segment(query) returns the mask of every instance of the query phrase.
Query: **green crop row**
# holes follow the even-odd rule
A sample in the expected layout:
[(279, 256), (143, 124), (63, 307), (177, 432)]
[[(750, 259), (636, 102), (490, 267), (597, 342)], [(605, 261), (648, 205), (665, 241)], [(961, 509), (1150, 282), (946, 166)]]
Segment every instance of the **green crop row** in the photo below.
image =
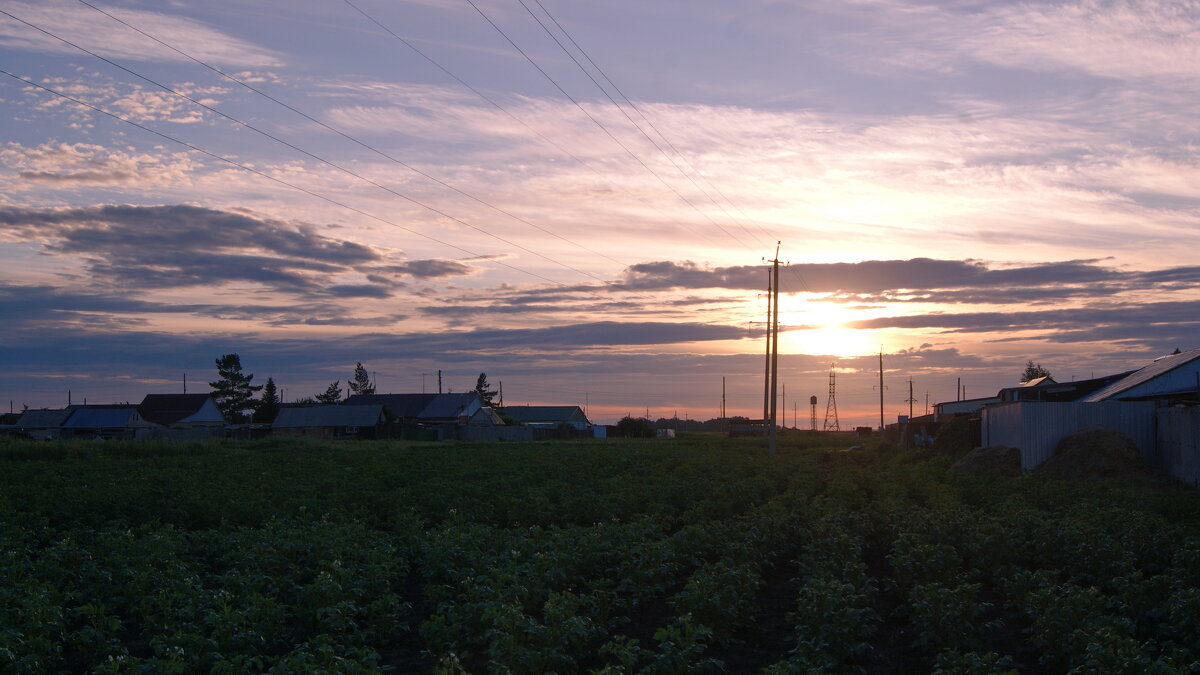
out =
[(0, 446), (0, 673), (404, 672), (529, 673), (861, 672), (884, 669), (951, 673), (1044, 672), (1200, 672), (1200, 497), (1168, 483), (1128, 485), (1060, 482), (1036, 475), (1010, 479), (948, 473), (951, 457), (885, 447), (849, 451), (818, 435), (785, 436), (780, 454), (770, 457), (756, 438), (522, 444), (260, 443), (179, 445), (6, 443)]

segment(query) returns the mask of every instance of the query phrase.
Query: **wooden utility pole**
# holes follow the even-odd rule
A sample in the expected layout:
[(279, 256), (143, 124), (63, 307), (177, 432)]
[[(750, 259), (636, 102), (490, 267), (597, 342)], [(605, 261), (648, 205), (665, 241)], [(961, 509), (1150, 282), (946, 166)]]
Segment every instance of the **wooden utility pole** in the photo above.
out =
[(883, 352), (882, 347), (879, 354), (879, 386), (878, 384), (880, 401), (880, 430), (882, 434), (885, 427), (884, 420), (884, 395), (883, 372)]
[(763, 412), (764, 436), (769, 435), (766, 426), (769, 416), (769, 408), (771, 381), (771, 361), (773, 332), (771, 328), (772, 324), (772, 292), (773, 286), (771, 270), (768, 270), (767, 309), (767, 330), (765, 351), (764, 384)]
[(726, 378), (724, 375), (722, 378), (722, 387), (721, 410), (721, 418), (722, 420), (726, 419)]
[(773, 289), (771, 322), (770, 331), (772, 335), (771, 342), (771, 359), (770, 386), (771, 390), (770, 403), (769, 451), (773, 456), (777, 451), (777, 432), (778, 342), (779, 312), (779, 242), (777, 242), (777, 248), (775, 257), (772, 261), (772, 279)]

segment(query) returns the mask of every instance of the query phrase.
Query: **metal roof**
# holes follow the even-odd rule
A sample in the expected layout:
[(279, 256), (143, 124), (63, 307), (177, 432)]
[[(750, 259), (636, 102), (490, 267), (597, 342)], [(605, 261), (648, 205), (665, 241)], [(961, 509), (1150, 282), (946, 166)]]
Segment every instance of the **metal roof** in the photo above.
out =
[(321, 405), (306, 407), (295, 407), (281, 408), (271, 428), (332, 427), (372, 427), (380, 423), (383, 413), (383, 406), (379, 404), (373, 405)]
[(551, 422), (563, 422), (573, 420), (588, 421), (580, 406), (508, 406), (503, 409), (503, 414), (524, 423)]
[(403, 419), (430, 420), (445, 420), (454, 419), (468, 414), (479, 399), (475, 391), (461, 393), (427, 394), (385, 394), (353, 395), (347, 399), (347, 404), (380, 404), (385, 406), (390, 414)]
[(431, 419), (443, 419), (456, 418), (467, 414), (468, 410), (479, 397), (475, 392), (454, 394), (439, 394), (421, 411), (420, 418)]
[(438, 394), (354, 394), (347, 399), (347, 405), (362, 405), (379, 404), (385, 406), (390, 414), (400, 418), (419, 418), (421, 413)]
[(207, 394), (147, 394), (137, 409), (144, 420), (163, 425), (168, 425), (193, 415), (200, 411), (211, 396)]
[(16, 429), (29, 428), (54, 428), (61, 427), (74, 410), (68, 407), (67, 409), (47, 409), (25, 410), (14, 425)]
[(126, 408), (78, 408), (62, 426), (66, 428), (87, 429), (110, 428), (124, 428), (137, 419), (136, 408), (128, 407)]
[(1155, 359), (1152, 363), (1111, 384), (1096, 391), (1080, 400), (1086, 402), (1096, 402), (1115, 397), (1123, 392), (1161, 376), (1200, 357), (1200, 349), (1195, 349), (1176, 354), (1172, 354)]

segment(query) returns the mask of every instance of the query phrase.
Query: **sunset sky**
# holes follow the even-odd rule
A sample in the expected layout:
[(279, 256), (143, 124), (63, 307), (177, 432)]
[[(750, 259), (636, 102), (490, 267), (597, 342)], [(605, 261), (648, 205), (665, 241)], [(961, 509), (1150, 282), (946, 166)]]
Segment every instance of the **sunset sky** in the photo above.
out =
[(819, 395), (818, 425), (824, 417), (830, 367), (837, 369), (840, 424), (878, 425), (877, 352), (884, 351), (886, 421), (907, 410), (910, 377), (919, 415), (926, 403), (953, 399), (959, 378), (973, 398), (1016, 383), (1027, 359), (1042, 363), (1061, 381), (1133, 369), (1160, 354), (1200, 344), (1200, 1), (1006, 2), (570, 0), (0, 1), (0, 326), (0, 398), (18, 409), (81, 403), (137, 402), (148, 393), (207, 390), (217, 356), (235, 351), (260, 385), (270, 375), (290, 399), (312, 396), (364, 363), (383, 392), (435, 391), (440, 368), (446, 390), (467, 391), (481, 372), (504, 387), (506, 404), (588, 404), (592, 419), (609, 423), (628, 413), (705, 419), (718, 415), (725, 376), (729, 413), (761, 417), (766, 265), (782, 241), (781, 381), (806, 428), (809, 395)]

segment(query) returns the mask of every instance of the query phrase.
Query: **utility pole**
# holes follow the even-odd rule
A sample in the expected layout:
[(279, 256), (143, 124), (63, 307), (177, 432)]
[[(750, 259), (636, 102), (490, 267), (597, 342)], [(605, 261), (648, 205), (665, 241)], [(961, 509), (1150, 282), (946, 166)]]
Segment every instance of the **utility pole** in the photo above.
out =
[(925, 415), (929, 414), (929, 391), (925, 392)]
[(885, 387), (883, 383), (883, 352), (882, 345), (879, 354), (879, 382), (878, 386), (880, 405), (880, 432), (883, 433), (885, 427), (884, 422), (884, 393)]
[(442, 371), (443, 370), (439, 369), (437, 374), (438, 378), (438, 393), (442, 395)]
[(722, 387), (721, 410), (721, 418), (722, 420), (726, 419), (726, 378), (724, 375), (722, 378)]
[[(504, 402), (503, 385), (502, 381), (499, 381), (499, 388), (500, 408), (504, 408)], [(585, 416), (587, 414), (585, 409)]]
[(956, 393), (956, 399), (960, 402), (962, 399), (962, 390), (963, 392), (961, 381), (961, 377), (957, 378)]
[(773, 335), (772, 330), (772, 295), (773, 287), (771, 270), (768, 268), (767, 311), (767, 327), (765, 353), (763, 411), (764, 436), (769, 435), (766, 427), (769, 417), (769, 406), (771, 382), (771, 364), (772, 342)]
[(778, 352), (779, 300), (779, 267), (780, 263), (778, 256), (780, 242), (777, 242), (777, 248), (775, 258), (771, 261), (773, 273), (772, 279), (773, 287), (771, 324), (770, 331), (772, 335), (771, 342), (772, 351), (771, 358), (770, 387), (771, 387), (770, 406), (769, 449), (770, 455), (775, 455), (777, 451), (777, 418)]
[(786, 429), (786, 382), (782, 386), (782, 404), (784, 423), (783, 425)]
[(187, 394), (187, 378), (186, 373), (183, 373), (183, 394)]
[(913, 382), (910, 376), (909, 383), (909, 393), (907, 401), (909, 404), (909, 419), (911, 420), (913, 417), (913, 404), (915, 400), (913, 393)]

